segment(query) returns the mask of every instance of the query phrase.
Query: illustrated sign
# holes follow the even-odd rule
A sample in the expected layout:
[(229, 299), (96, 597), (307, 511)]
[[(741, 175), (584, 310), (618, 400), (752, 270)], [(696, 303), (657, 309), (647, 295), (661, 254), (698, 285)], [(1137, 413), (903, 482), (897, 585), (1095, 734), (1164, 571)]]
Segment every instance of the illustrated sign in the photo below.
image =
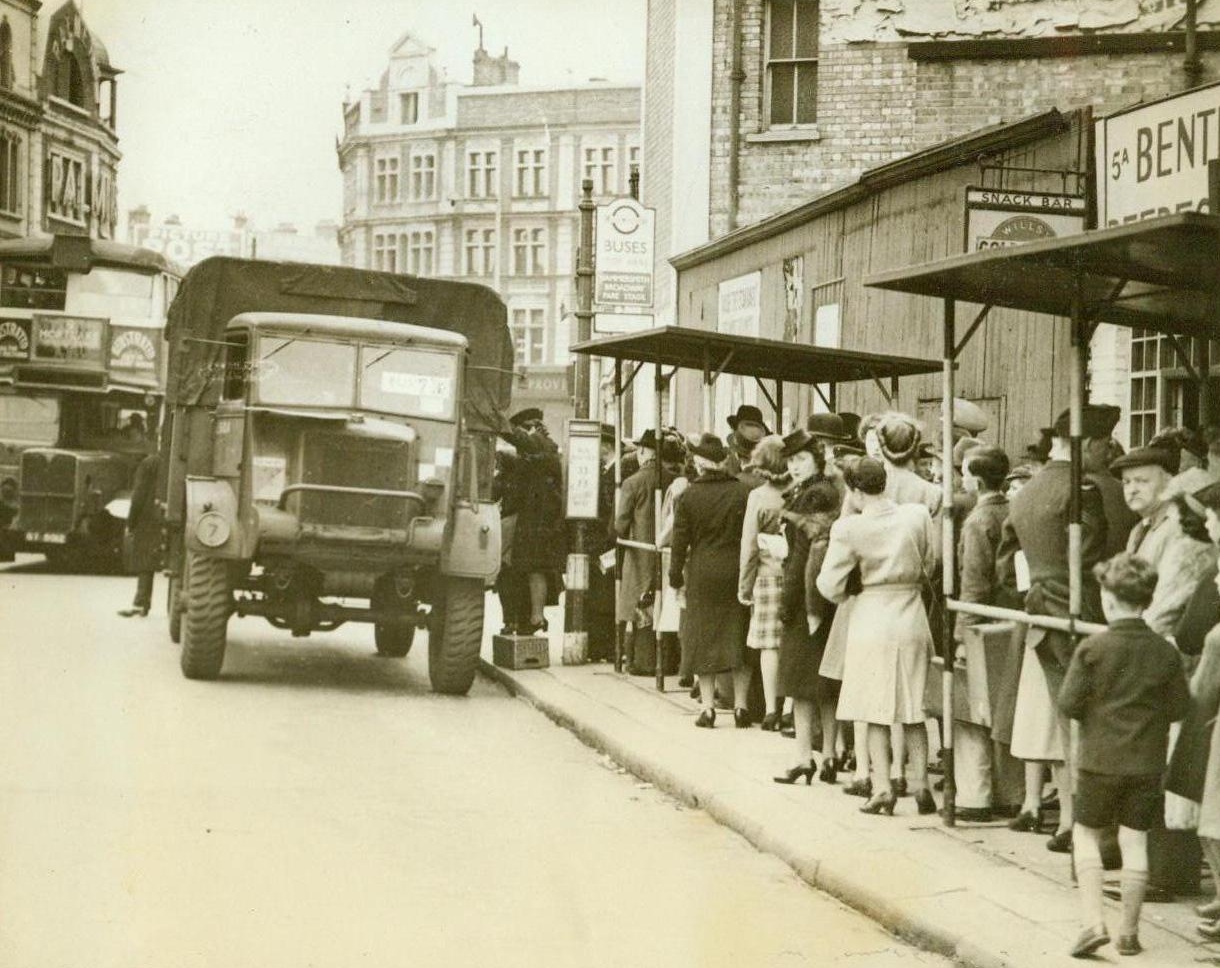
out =
[(47, 316), (35, 314), (33, 318), (33, 346), (32, 359), (36, 362), (54, 362), (74, 365), (103, 367), (107, 361), (104, 347), (106, 332), (106, 320), (93, 318), (62, 316)]
[(1015, 246), (1043, 239), (1061, 237), (1085, 231), (1087, 200), (1081, 196), (1051, 193), (988, 189), (970, 187), (966, 189), (965, 251), (970, 252)]
[(112, 328), (109, 356), (109, 367), (115, 375), (135, 382), (156, 383), (159, 370), (159, 331), (142, 328), (117, 326)]
[(601, 464), (600, 451), (601, 422), (593, 420), (568, 419), (567, 424), (567, 467), (566, 518), (591, 520), (597, 518)]
[(597, 206), (595, 227), (596, 233), (594, 288), (594, 302), (602, 311), (634, 313), (653, 304), (653, 272), (655, 229), (655, 212), (630, 198), (622, 198)]
[(1220, 157), (1220, 82), (1113, 114), (1095, 123), (1098, 212), (1099, 226), (1107, 227), (1185, 211), (1208, 211), (1208, 162)]
[(721, 282), (718, 287), (718, 303), (717, 330), (728, 335), (759, 337), (761, 313), (761, 270)]
[(31, 342), (30, 331), (30, 321), (24, 320), (2, 319), (0, 323), (0, 362), (11, 361), (25, 361), (29, 359)]

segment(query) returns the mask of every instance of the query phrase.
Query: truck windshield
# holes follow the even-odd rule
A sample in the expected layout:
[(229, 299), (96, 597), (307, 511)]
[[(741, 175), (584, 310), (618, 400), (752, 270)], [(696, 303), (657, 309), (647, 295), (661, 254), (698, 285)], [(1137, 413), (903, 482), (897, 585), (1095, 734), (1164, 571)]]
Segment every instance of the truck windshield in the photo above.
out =
[(453, 419), (456, 389), (456, 357), (449, 353), (416, 349), (397, 349), (380, 346), (362, 346), (361, 351), (361, 408), (402, 415), (441, 419)]
[(54, 445), (58, 440), (60, 417), (59, 400), (51, 396), (0, 396), (0, 441), (7, 443), (18, 443), (40, 445)]
[(356, 363), (356, 346), (301, 338), (263, 336), (260, 342), (259, 361), (253, 369), (257, 382), (259, 403), (270, 404), (349, 408), (353, 406)]

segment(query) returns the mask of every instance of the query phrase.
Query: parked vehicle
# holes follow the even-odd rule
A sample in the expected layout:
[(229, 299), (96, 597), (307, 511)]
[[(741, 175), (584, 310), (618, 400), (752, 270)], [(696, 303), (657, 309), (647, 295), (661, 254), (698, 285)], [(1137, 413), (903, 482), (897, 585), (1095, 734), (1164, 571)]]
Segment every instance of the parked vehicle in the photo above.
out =
[(259, 616), (298, 637), (357, 621), (374, 623), (377, 652), (398, 658), (409, 653), (417, 626), (429, 629), (429, 674), (435, 692), (466, 694), (474, 678), (482, 636), (485, 588), (497, 575), (500, 559), (500, 516), (491, 494), (495, 436), (510, 401), (513, 352), (503, 302), (484, 286), (352, 269), (214, 258), (197, 265), (186, 277), (169, 314), (167, 511), (171, 540), (171, 635), (182, 642), (181, 668), (188, 678), (213, 679), (222, 672), (230, 615)]
[(57, 563), (117, 563), (121, 551), (125, 508), (136, 466), (149, 451), (160, 419), (165, 379), (163, 340), (166, 310), (180, 280), (176, 270), (157, 253), (116, 243), (69, 236), (0, 242), (0, 504), (0, 559), (11, 560), (15, 551), (41, 552)]

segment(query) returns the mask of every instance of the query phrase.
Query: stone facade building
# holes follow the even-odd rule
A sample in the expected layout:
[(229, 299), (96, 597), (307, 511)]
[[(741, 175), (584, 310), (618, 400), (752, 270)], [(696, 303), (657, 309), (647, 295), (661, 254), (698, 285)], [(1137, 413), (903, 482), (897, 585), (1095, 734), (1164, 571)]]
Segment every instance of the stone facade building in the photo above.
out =
[[(684, 322), (670, 258), (792, 210), (901, 158), (997, 125), (1013, 123), (1048, 110), (1090, 109), (1096, 118), (1141, 101), (1159, 98), (1220, 77), (1220, 10), (1200, 4), (1198, 43), (1201, 63), (1192, 71), (1184, 65), (1184, 0), (657, 0), (651, 0), (648, 13), (650, 45), (645, 84), (642, 201), (657, 208), (657, 321)], [(1091, 374), (1093, 399), (1130, 406), (1131, 378), (1129, 336), (1104, 326), (1094, 343)], [(1085, 123), (1075, 172), (1055, 189), (1093, 193), (1092, 157)], [(1157, 392), (1160, 424), (1191, 418), (1176, 397), (1171, 373)], [(805, 277), (806, 297), (835, 280)], [(857, 330), (851, 348), (870, 349), (866, 330)], [(1003, 164), (1019, 169), (1022, 157), (1009, 153)], [(891, 246), (887, 258), (900, 258), (901, 246)], [(690, 118), (707, 119), (700, 130)]]
[(70, 0), (44, 19), (38, 0), (0, 0), (0, 238), (70, 234), (115, 239), (117, 224), (117, 168), (120, 158), (116, 129), (118, 69), (111, 65), (104, 45), (87, 27), (77, 5)]
[(552, 418), (570, 414), (569, 355), (581, 180), (592, 178), (597, 199), (627, 194), (630, 169), (639, 163), (640, 88), (596, 80), (561, 88), (520, 85), (518, 65), (507, 56), (475, 51), (472, 84), (447, 81), (437, 66), (434, 50), (408, 33), (394, 45), (379, 86), (344, 104), (344, 133), (337, 152), (343, 179), (343, 220), (339, 237), (343, 264), (420, 275), (471, 279), (494, 287), (505, 300), (516, 345), (519, 376), (515, 399), (541, 405)]

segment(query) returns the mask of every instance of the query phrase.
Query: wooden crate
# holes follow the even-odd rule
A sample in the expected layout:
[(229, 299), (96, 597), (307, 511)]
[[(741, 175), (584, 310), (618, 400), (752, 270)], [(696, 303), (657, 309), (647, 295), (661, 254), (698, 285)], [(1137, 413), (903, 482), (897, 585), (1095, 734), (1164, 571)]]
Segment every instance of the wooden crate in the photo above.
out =
[(549, 667), (549, 642), (546, 637), (536, 636), (494, 635), (493, 640), (493, 662), (495, 666), (511, 670), (534, 669)]

